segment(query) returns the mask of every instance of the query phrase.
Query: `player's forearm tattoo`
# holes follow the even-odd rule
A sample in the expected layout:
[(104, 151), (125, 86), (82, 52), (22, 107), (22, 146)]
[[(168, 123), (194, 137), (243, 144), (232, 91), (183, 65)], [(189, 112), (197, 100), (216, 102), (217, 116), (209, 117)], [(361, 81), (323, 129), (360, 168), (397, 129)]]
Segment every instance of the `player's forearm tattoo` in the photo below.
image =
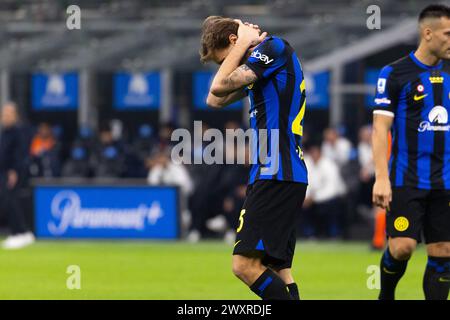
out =
[(221, 81), (221, 84), (227, 88), (228, 89), (236, 89), (238, 86), (238, 84), (244, 82), (244, 81), (238, 79), (245, 79), (246, 84), (252, 83), (256, 81), (257, 79), (257, 75), (252, 72), (248, 72), (252, 70), (245, 64), (240, 66), (235, 70), (226, 78)]

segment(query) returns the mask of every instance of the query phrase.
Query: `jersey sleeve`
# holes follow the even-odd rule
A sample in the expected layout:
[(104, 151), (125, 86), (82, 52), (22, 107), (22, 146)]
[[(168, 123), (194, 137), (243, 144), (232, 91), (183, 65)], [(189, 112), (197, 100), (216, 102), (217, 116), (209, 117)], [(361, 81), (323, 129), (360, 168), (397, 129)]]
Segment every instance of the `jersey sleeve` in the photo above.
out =
[(255, 48), (251, 55), (245, 63), (252, 71), (254, 71), (258, 78), (258, 79), (262, 79), (270, 77), (273, 73), (281, 67), (286, 64), (287, 60), (285, 53), (285, 48), (286, 44), (279, 38), (271, 37), (263, 42)]
[(385, 66), (381, 71), (378, 78), (376, 88), (376, 92), (374, 100), (374, 114), (380, 114), (394, 117), (396, 112), (396, 108), (398, 103), (399, 87), (398, 82), (393, 75), (393, 70), (392, 66)]

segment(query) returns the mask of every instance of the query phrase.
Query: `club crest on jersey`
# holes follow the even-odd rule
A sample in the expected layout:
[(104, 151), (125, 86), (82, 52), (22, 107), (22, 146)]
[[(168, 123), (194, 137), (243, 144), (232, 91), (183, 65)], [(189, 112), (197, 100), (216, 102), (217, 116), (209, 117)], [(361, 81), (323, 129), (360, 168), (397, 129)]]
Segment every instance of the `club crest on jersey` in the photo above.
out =
[(275, 59), (271, 59), (266, 55), (261, 53), (257, 50), (256, 50), (252, 52), (251, 57), (255, 58), (260, 60), (266, 64), (266, 65), (272, 62)]
[(424, 90), (424, 86), (421, 84), (420, 83), (417, 87), (417, 91), (420, 93), (422, 93)]
[(428, 121), (422, 121), (419, 126), (418, 130), (419, 132), (430, 131), (450, 131), (450, 126), (448, 123), (448, 112), (445, 107), (441, 106), (436, 106), (428, 113)]
[(386, 83), (386, 79), (384, 78), (379, 78), (377, 84), (377, 89), (380, 94), (383, 94), (385, 91)]

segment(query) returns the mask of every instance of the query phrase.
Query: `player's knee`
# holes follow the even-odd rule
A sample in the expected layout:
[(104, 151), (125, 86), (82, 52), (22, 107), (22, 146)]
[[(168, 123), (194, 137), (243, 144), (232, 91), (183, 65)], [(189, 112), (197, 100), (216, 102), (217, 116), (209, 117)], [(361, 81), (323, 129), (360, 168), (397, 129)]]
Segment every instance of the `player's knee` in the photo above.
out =
[(412, 255), (416, 247), (416, 243), (414, 240), (404, 239), (403, 240), (391, 242), (389, 246), (392, 255), (395, 259), (400, 260), (405, 260), (409, 259)]
[(441, 242), (439, 243), (433, 243), (428, 245), (427, 248), (427, 252), (429, 256), (442, 257), (450, 257), (450, 242)]
[(236, 257), (233, 257), (232, 267), (232, 271), (235, 276), (241, 279), (244, 278), (249, 269), (249, 264), (247, 260), (247, 258), (241, 257), (237, 256), (239, 257), (234, 256)]
[(250, 258), (238, 255), (234, 255), (236, 256), (233, 256), (232, 269), (233, 274), (240, 279), (244, 279), (248, 278), (249, 274), (250, 276), (258, 266), (259, 261), (255, 259)]

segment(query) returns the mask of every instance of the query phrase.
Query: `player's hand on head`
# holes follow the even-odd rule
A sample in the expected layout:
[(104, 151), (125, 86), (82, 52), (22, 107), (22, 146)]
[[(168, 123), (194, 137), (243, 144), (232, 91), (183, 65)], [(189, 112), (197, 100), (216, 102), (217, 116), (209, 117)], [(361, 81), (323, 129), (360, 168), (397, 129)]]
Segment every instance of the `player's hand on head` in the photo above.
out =
[(248, 23), (244, 23), (240, 20), (239, 19), (235, 19), (235, 21), (239, 24), (238, 33), (238, 41), (242, 42), (249, 46), (250, 47), (254, 46), (262, 42), (267, 35), (267, 32), (265, 32), (261, 33), (261, 30), (260, 30), (258, 25), (256, 25)]
[(253, 24), (249, 22), (244, 22), (244, 25), (251, 27), (257, 30), (261, 33), (261, 31), (258, 25), (257, 24)]

